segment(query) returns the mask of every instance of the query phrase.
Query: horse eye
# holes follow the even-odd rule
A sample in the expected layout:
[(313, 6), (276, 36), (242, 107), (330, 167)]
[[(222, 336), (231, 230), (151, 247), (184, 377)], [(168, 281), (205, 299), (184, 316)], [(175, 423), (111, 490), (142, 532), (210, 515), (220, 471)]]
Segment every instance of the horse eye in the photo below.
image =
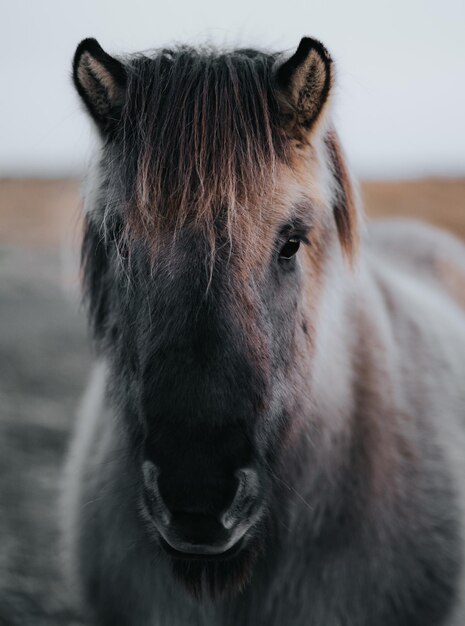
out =
[(281, 259), (287, 260), (291, 258), (296, 254), (299, 249), (300, 245), (300, 239), (296, 237), (292, 237), (287, 241), (281, 249), (279, 256), (280, 260)]

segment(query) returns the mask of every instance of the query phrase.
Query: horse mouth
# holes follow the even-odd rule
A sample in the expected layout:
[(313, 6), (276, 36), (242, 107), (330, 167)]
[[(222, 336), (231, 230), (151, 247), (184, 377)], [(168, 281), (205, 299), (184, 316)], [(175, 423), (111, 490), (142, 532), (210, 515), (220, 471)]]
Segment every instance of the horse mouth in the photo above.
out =
[(233, 545), (224, 551), (211, 554), (186, 552), (172, 547), (163, 538), (159, 537), (161, 548), (168, 556), (172, 572), (176, 580), (180, 582), (191, 595), (198, 600), (202, 598), (216, 599), (228, 592), (235, 592), (243, 589), (251, 579), (254, 566), (259, 555), (262, 551), (260, 542), (253, 536), (243, 536)]
[(160, 536), (159, 541), (163, 550), (174, 559), (194, 561), (226, 561), (232, 559), (238, 555), (244, 546), (244, 537), (242, 537), (232, 546), (223, 552), (212, 553), (202, 552), (200, 547), (198, 551), (186, 552), (173, 548), (164, 538)]

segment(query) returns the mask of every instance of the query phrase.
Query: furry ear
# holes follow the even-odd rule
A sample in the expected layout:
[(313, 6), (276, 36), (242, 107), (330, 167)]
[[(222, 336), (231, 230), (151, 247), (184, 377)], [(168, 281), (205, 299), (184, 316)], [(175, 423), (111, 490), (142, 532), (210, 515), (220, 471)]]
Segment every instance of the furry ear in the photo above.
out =
[(323, 45), (315, 39), (303, 37), (296, 52), (276, 70), (276, 81), (279, 89), (294, 113), (294, 123), (298, 125), (305, 130), (310, 130), (321, 114), (328, 100), (333, 81), (332, 59)]
[(352, 264), (358, 251), (359, 240), (359, 217), (356, 198), (350, 175), (346, 166), (344, 156), (340, 144), (339, 139), (334, 129), (332, 129), (325, 135), (325, 142), (328, 152), (330, 165), (334, 179), (333, 200), (333, 204), (332, 208), (340, 242), (345, 255)]
[(109, 132), (114, 123), (118, 120), (125, 97), (126, 78), (126, 72), (122, 63), (106, 53), (94, 38), (83, 39), (77, 48), (73, 63), (73, 80), (78, 92), (90, 113), (102, 132)]

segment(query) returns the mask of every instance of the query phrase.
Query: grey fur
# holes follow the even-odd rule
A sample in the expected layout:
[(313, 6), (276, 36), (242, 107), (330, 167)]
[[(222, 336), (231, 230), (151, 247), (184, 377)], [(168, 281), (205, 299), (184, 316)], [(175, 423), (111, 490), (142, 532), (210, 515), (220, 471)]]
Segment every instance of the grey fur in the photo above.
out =
[[(424, 452), (421, 476), (405, 475), (399, 487), (412, 507), (412, 528), (402, 528), (402, 519), (389, 521), (390, 512), (387, 506), (383, 525), (365, 529), (361, 536), (344, 537), (348, 545), (338, 545), (339, 537), (327, 538), (336, 545), (316, 546), (312, 543), (328, 493), (316, 493), (307, 487), (306, 472), (288, 487), (293, 494), (289, 528), (282, 528), (281, 548), (265, 556), (247, 589), (217, 602), (198, 603), (176, 584), (165, 562), (150, 543), (139, 520), (133, 488), (136, 478), (126, 456), (125, 443), (105, 397), (105, 364), (101, 362), (94, 375), (89, 399), (79, 425), (68, 470), (67, 497), (73, 501), (68, 506), (68, 537), (80, 566), (80, 577), (101, 587), (99, 624), (153, 626), (261, 624), (268, 625), (318, 626), (419, 624), (391, 620), (385, 600), (391, 587), (411, 581), (422, 584), (421, 556), (432, 559), (439, 578), (449, 576), (445, 563), (452, 559), (462, 570), (463, 505), (464, 499), (465, 315), (426, 271), (425, 263), (450, 258), (465, 270), (465, 250), (462, 244), (449, 236), (421, 225), (400, 222), (379, 224), (369, 231), (357, 278), (343, 276), (350, 284), (343, 295), (355, 310), (362, 307), (377, 329), (382, 349), (364, 344), (363, 339), (337, 337), (338, 348), (355, 359), (368, 361), (374, 379), (381, 375), (371, 391), (381, 418), (390, 419), (386, 408), (393, 402), (411, 424), (404, 433), (407, 439)], [(342, 387), (353, 390), (354, 382), (351, 370), (335, 371), (319, 391), (321, 406), (330, 404), (336, 378)], [(464, 622), (462, 581), (450, 618), (437, 625), (461, 626)], [(455, 534), (442, 536), (441, 525), (451, 518), (459, 524)], [(394, 395), (386, 398), (386, 378)], [(384, 515), (383, 511), (374, 510), (365, 514)], [(327, 370), (338, 366), (333, 361)]]
[[(194, 599), (173, 575), (168, 557), (160, 551), (155, 535), (148, 532), (140, 511), (141, 470), (122, 416), (120, 390), (115, 388), (116, 370), (108, 344), (94, 373), (71, 450), (63, 495), (68, 563), (73, 584), (89, 610), (89, 619), (102, 626), (258, 626), (462, 626), (465, 621), (463, 579), (465, 408), (465, 312), (460, 306), (465, 280), (465, 247), (452, 237), (428, 227), (408, 222), (389, 222), (368, 228), (355, 270), (345, 262), (335, 237), (328, 237), (323, 286), (314, 331), (314, 352), (301, 358), (312, 365), (288, 380), (280, 370), (274, 389), (278, 399), (298, 399), (299, 411), (291, 418), (303, 424), (293, 448), (286, 453), (284, 467), (272, 475), (273, 487), (263, 545), (250, 580), (216, 598)], [(319, 123), (313, 143), (320, 166), (324, 217), (331, 218), (331, 202), (335, 187), (322, 137), (328, 128)], [(97, 220), (100, 206), (91, 202), (109, 190), (91, 193), (90, 217)], [(449, 285), (447, 277), (457, 272), (458, 280)], [(262, 435), (277, 438), (275, 431)]]

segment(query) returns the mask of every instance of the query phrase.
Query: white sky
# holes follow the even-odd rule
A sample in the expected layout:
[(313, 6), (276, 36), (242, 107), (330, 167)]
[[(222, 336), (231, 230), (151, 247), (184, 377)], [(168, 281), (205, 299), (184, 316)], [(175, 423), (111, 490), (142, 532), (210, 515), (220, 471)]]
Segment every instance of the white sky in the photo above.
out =
[(64, 175), (82, 172), (91, 152), (92, 128), (83, 113), (70, 81), (70, 64), (77, 42), (87, 36), (95, 36), (109, 53), (130, 52), (180, 41), (193, 43), (208, 40), (218, 43), (237, 43), (277, 49), (294, 50), (303, 34), (321, 38), (337, 62), (338, 76), (335, 104), (335, 118), (355, 173), (367, 177), (405, 177), (421, 175), (465, 175), (465, 0), (202, 0), (81, 0), (72, 2), (63, 0), (1, 0), (0, 41), (0, 175)]

